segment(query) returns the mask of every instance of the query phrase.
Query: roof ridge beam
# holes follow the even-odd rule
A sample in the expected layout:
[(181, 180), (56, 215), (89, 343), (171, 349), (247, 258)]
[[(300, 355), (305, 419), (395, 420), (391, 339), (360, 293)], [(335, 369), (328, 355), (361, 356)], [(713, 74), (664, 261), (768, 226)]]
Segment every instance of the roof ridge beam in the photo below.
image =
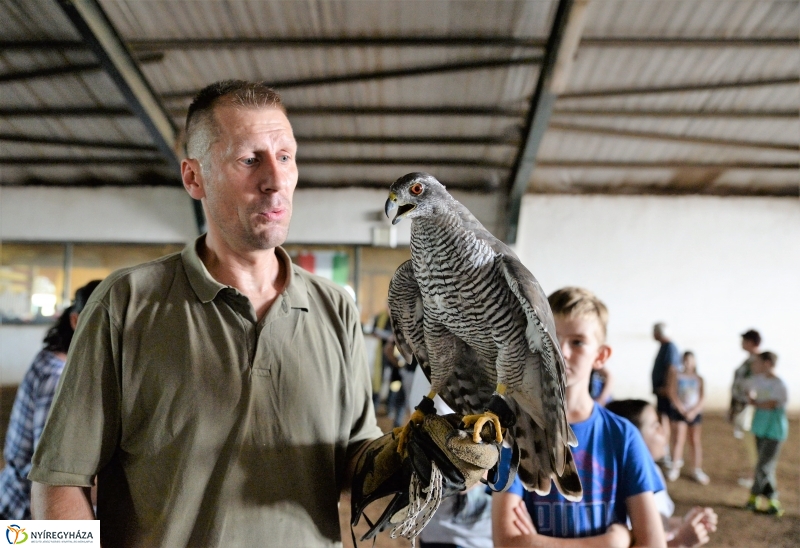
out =
[(800, 148), (800, 143), (785, 143), (758, 141), (734, 140), (729, 139), (668, 133), (633, 130), (587, 125), (550, 122), (550, 128), (563, 131), (622, 137), (624, 138), (645, 139), (676, 142), (690, 144), (698, 144), (718, 146), (727, 146), (797, 152)]
[(560, 94), (561, 99), (595, 98), (640, 95), (698, 91), (705, 91), (781, 85), (800, 83), (800, 77), (795, 76), (779, 77), (711, 83), (695, 83), (660, 86), (609, 88), (605, 89), (577, 91)]
[[(40, 78), (46, 78), (86, 72), (104, 70), (104, 68), (100, 63), (94, 62), (89, 63), (82, 63), (42, 68), (26, 71), (11, 72), (0, 74), (0, 83), (14, 82)], [(150, 63), (163, 61), (165, 54), (156, 52), (150, 53), (145, 52), (140, 54), (135, 54), (139, 63)]]
[[(271, 81), (263, 82), (271, 87), (280, 90), (292, 88), (321, 86), (366, 81), (394, 78), (414, 77), (424, 75), (485, 69), (502, 68), (517, 65), (523, 65), (538, 64), (542, 62), (542, 56), (523, 56), (525, 57), (511, 58), (505, 57), (463, 62), (435, 64), (391, 70), (371, 71), (331, 76)], [(195, 96), (198, 90), (191, 90), (168, 93), (162, 95), (166, 100), (187, 98)]]

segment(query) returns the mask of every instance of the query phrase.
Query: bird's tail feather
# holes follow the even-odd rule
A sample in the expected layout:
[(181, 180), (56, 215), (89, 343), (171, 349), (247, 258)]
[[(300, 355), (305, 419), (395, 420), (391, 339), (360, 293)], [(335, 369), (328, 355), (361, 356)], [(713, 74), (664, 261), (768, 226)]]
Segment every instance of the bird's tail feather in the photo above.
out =
[[(575, 462), (570, 449), (566, 442), (574, 440), (574, 434), (570, 428), (569, 433), (566, 440), (562, 440), (562, 451), (563, 457), (561, 474), (557, 473), (558, 463), (554, 460), (557, 453), (551, 448), (545, 432), (528, 413), (516, 411), (518, 419), (513, 428), (513, 440), (519, 446), (520, 460), (518, 471), (518, 476), (526, 489), (541, 495), (549, 494), (553, 482), (564, 497), (571, 501), (579, 501), (582, 497), (582, 489)], [(513, 407), (518, 407), (517, 402), (513, 402)]]

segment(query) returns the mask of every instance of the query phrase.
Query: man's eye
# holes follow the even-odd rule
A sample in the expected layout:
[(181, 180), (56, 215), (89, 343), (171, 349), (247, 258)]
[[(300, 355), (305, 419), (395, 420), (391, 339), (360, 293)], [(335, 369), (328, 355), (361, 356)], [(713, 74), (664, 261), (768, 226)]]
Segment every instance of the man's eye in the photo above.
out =
[(246, 158), (243, 160), (242, 161), (244, 164), (248, 166), (253, 165), (256, 163), (256, 158), (252, 157), (250, 158)]
[(572, 343), (573, 346), (582, 346), (584, 345), (584, 341), (578, 340), (573, 340)]
[(286, 154), (279, 156), (279, 160), (282, 162), (287, 162), (290, 160), (290, 156)]

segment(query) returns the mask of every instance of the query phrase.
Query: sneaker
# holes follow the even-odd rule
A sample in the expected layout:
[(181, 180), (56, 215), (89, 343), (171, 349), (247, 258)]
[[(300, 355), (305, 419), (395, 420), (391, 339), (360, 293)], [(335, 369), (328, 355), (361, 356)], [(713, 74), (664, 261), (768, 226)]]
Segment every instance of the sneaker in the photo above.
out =
[(754, 482), (752, 478), (738, 478), (737, 482), (739, 486), (749, 489), (751, 488)]
[(674, 468), (669, 469), (666, 475), (667, 480), (671, 482), (673, 482), (677, 480), (680, 476), (680, 468), (676, 467), (672, 467)]
[(745, 506), (745, 509), (752, 511), (757, 511), (757, 496), (755, 495), (751, 495), (748, 500)]
[(780, 517), (784, 515), (784, 510), (782, 506), (778, 500), (773, 499), (769, 501), (769, 505), (765, 512), (766, 514), (773, 515), (777, 517)]
[(702, 485), (709, 485), (710, 481), (709, 475), (705, 474), (703, 470), (699, 468), (695, 468), (692, 475), (693, 479)]

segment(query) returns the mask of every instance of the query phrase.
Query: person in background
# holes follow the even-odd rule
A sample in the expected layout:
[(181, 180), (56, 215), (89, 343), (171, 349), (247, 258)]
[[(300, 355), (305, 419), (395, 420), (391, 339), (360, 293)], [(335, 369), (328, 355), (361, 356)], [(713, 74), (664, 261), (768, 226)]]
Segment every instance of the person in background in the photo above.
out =
[(666, 449), (663, 461), (664, 466), (668, 468), (671, 466), (671, 456), (669, 451), (671, 434), (669, 414), (671, 406), (667, 391), (667, 379), (670, 368), (681, 366), (681, 357), (677, 347), (668, 336), (665, 323), (660, 322), (653, 325), (653, 338), (660, 343), (659, 350), (655, 359), (651, 377), (652, 381), (653, 391), (657, 399), (656, 409), (666, 437)]
[[(628, 422), (595, 403), (589, 393), (590, 371), (602, 367), (613, 353), (606, 341), (608, 314), (606, 306), (591, 292), (582, 288), (568, 287), (559, 290), (549, 296), (548, 300), (553, 313), (556, 331), (566, 365), (566, 404), (567, 418), (578, 442), (572, 452), (583, 489), (583, 499), (579, 502), (569, 502), (554, 487), (545, 495), (525, 491), (518, 477), (506, 492), (494, 493), (492, 505), (493, 537), (496, 546), (556, 546), (651, 547), (665, 546), (664, 530), (657, 510), (654, 493), (663, 490), (664, 486), (639, 432)], [(630, 517), (631, 530), (625, 525)]]
[[(750, 431), (754, 409), (749, 403), (745, 387), (747, 381), (752, 375), (752, 365), (760, 352), (761, 336), (758, 331), (751, 329), (741, 335), (741, 346), (748, 354), (747, 359), (735, 370), (733, 382), (731, 388), (731, 401), (728, 413), (728, 420), (733, 426), (733, 436), (742, 440), (746, 451), (750, 466), (748, 473), (752, 473), (757, 461), (757, 452), (755, 438)], [(740, 485), (750, 488), (753, 482), (753, 477), (743, 477), (738, 480)]]
[(674, 481), (679, 477), (683, 462), (684, 447), (688, 434), (689, 442), (693, 450), (693, 470), (691, 477), (702, 485), (707, 485), (711, 480), (702, 469), (702, 412), (704, 400), (704, 383), (702, 378), (697, 374), (696, 359), (692, 352), (686, 351), (683, 355), (683, 365), (681, 369), (671, 368), (668, 374), (668, 381), (667, 392), (671, 404), (670, 417), (674, 440), (671, 466), (668, 471), (667, 476), (668, 481)]
[(592, 371), (590, 382), (590, 394), (593, 400), (600, 405), (604, 406), (612, 400), (612, 394), (614, 379), (608, 367), (605, 364), (603, 367)]
[(27, 478), (33, 455), (41, 434), (64, 367), (79, 316), (91, 294), (101, 281), (95, 280), (78, 289), (73, 304), (64, 310), (57, 321), (48, 331), (43, 341), (45, 347), (37, 354), (18, 388), (12, 410), (3, 453), (6, 465), (0, 472), (0, 520), (31, 520), (31, 482)]
[[(695, 506), (683, 518), (673, 516), (675, 505), (665, 489), (654, 494), (654, 496), (664, 526), (668, 547), (694, 548), (708, 543), (711, 534), (717, 530), (718, 517), (712, 508)], [(664, 458), (665, 436), (654, 407), (646, 401), (637, 399), (611, 401), (606, 407), (610, 411), (619, 415), (633, 423), (639, 430), (654, 461)], [(658, 473), (661, 474), (661, 470), (657, 468)]]
[(762, 496), (769, 500), (765, 512), (780, 517), (785, 513), (779, 501), (777, 487), (776, 469), (781, 449), (788, 435), (788, 422), (785, 411), (788, 399), (788, 393), (786, 385), (774, 372), (778, 357), (774, 352), (762, 352), (753, 363), (753, 375), (746, 384), (748, 403), (755, 407), (751, 429), (756, 438), (758, 457), (754, 475), (754, 482), (745, 508), (755, 511), (759, 510), (758, 497)]

